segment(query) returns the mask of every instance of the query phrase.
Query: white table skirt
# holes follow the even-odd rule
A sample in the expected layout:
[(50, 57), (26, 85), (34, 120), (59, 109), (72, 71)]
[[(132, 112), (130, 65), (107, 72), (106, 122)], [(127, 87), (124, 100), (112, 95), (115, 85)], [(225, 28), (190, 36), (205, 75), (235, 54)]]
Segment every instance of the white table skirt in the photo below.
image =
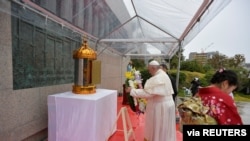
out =
[(48, 141), (104, 141), (110, 134), (114, 124), (116, 122), (117, 110), (117, 90), (97, 89), (95, 94), (82, 95), (74, 94), (71, 92), (67, 92), (51, 95), (48, 96)]

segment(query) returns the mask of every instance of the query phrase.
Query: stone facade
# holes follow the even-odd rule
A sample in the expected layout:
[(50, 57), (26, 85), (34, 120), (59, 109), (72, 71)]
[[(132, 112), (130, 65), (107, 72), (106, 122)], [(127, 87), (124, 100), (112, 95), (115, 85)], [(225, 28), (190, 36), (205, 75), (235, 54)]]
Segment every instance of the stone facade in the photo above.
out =
[[(48, 119), (48, 114), (47, 99), (48, 95), (59, 93), (72, 90), (72, 84), (66, 84), (32, 88), (27, 89), (13, 90), (13, 77), (12, 58), (16, 56), (12, 56), (12, 45), (11, 24), (11, 20), (10, 1), (0, 0), (0, 19), (0, 75), (1, 73), (0, 81), (0, 114), (1, 112), (0, 121), (0, 139), (5, 141), (32, 140), (36, 141), (45, 139), (47, 137)], [(97, 88), (112, 89), (122, 92), (122, 85), (124, 82), (124, 74), (126, 66), (129, 60), (118, 55), (112, 53), (108, 51), (103, 51), (97, 58), (97, 60), (101, 60), (101, 84), (97, 84)]]

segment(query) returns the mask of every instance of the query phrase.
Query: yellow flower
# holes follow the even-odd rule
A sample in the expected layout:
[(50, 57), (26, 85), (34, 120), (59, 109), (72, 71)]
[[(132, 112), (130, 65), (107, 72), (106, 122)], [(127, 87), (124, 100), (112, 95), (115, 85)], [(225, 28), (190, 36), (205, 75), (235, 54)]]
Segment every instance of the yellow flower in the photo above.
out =
[(144, 103), (146, 106), (147, 102), (146, 99), (142, 98), (139, 98), (138, 101)]
[(133, 72), (125, 72), (125, 77), (130, 80), (133, 80), (134, 79), (134, 75)]
[[(135, 89), (139, 88), (139, 83), (142, 81), (140, 72), (138, 71), (134, 68), (131, 69), (133, 70), (125, 72), (126, 81), (125, 82), (126, 86), (128, 87), (137, 88)], [(132, 98), (134, 99), (133, 101), (133, 103), (134, 101), (133, 106), (138, 106), (138, 108), (139, 108), (137, 112), (140, 114), (140, 113), (144, 113), (145, 111), (147, 102), (146, 99), (142, 98)]]

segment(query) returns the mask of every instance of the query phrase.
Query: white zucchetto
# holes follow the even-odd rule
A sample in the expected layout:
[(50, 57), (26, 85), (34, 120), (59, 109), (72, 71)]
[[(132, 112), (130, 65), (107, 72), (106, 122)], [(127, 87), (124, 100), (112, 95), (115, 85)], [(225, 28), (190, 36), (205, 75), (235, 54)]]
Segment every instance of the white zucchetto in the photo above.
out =
[(158, 62), (154, 60), (150, 62), (149, 65), (153, 65), (158, 66), (160, 65), (159, 62)]

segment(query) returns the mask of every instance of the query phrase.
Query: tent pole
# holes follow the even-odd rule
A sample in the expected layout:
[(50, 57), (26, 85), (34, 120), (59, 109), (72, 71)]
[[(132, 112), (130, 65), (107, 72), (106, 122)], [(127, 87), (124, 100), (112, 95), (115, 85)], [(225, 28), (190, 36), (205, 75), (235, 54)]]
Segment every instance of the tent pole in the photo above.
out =
[(176, 84), (177, 89), (179, 86), (179, 80), (180, 68), (181, 54), (181, 43), (179, 40), (179, 45), (178, 58), (178, 64), (177, 71)]

